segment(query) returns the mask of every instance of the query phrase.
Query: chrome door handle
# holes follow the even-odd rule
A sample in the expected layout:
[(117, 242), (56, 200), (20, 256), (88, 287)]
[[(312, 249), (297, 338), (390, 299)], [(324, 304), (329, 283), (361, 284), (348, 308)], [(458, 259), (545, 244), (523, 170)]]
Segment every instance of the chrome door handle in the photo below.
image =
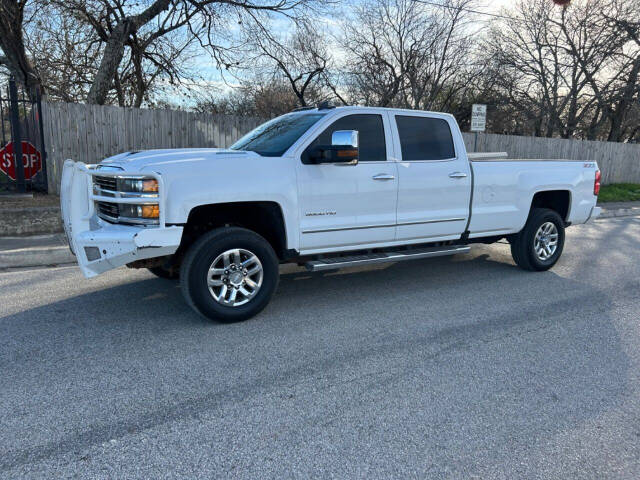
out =
[(378, 174), (371, 177), (375, 180), (394, 180), (395, 178), (395, 176), (390, 174)]
[(466, 178), (467, 176), (467, 174), (463, 172), (452, 172), (454, 173), (450, 173), (449, 176), (451, 178)]

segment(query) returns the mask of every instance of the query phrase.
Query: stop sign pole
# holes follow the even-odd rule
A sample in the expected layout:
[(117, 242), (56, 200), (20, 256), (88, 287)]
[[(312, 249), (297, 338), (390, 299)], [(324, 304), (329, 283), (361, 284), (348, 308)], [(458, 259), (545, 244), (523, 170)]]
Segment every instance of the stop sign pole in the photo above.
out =
[(14, 149), (14, 159), (16, 174), (17, 190), (21, 193), (25, 193), (26, 189), (22, 150), (22, 138), (20, 126), (18, 103), (18, 94), (15, 79), (12, 75), (9, 81), (9, 90), (11, 110), (11, 121), (12, 137)]

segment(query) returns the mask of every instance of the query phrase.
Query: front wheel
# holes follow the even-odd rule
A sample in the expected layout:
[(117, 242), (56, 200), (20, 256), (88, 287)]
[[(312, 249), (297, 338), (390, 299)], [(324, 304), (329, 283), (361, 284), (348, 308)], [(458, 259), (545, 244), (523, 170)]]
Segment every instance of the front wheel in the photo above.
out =
[(562, 254), (565, 240), (565, 233), (564, 222), (557, 212), (549, 209), (536, 208), (531, 213), (524, 228), (510, 240), (512, 257), (517, 265), (526, 270), (535, 271), (542, 271), (547, 270), (554, 266)]
[(223, 322), (233, 322), (245, 320), (255, 315), (265, 308), (276, 289), (279, 277), (277, 257), (270, 244), (261, 236), (249, 230), (233, 227), (227, 227), (214, 230), (204, 235), (190, 247), (182, 263), (180, 274), (182, 291), (186, 301), (194, 310), (211, 319)]

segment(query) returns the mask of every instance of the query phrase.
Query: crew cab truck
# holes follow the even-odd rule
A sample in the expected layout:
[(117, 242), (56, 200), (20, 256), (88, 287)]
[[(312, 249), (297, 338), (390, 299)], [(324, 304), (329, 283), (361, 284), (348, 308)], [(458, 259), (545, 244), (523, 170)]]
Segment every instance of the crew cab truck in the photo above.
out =
[(305, 108), (271, 120), (245, 135), (228, 149), (185, 149), (126, 152), (93, 165), (66, 160), (61, 185), (62, 214), (67, 237), (84, 275), (89, 278), (122, 265), (148, 269), (159, 277), (178, 278), (187, 303), (202, 315), (220, 321), (241, 321), (261, 312), (277, 289), (280, 263), (296, 262), (313, 271), (384, 262), (394, 262), (468, 252), (472, 242), (490, 243), (505, 238), (510, 242), (514, 262), (525, 270), (540, 271), (553, 267), (563, 251), (566, 226), (589, 222), (601, 213), (596, 205), (601, 176), (595, 161), (510, 160), (493, 154), (467, 154), (460, 129), (451, 114), (364, 107)]

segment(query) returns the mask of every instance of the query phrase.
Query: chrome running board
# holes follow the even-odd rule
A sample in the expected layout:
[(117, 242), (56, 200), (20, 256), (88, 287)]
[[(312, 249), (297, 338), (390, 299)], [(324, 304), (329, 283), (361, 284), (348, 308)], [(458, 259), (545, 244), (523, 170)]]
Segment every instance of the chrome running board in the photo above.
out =
[(466, 253), (470, 251), (470, 246), (463, 246), (458, 245), (452, 246), (433, 247), (391, 252), (379, 253), (375, 253), (364, 255), (344, 256), (315, 260), (305, 263), (305, 267), (311, 271), (331, 270), (348, 267), (411, 260), (434, 257), (453, 255), (461, 253)]

